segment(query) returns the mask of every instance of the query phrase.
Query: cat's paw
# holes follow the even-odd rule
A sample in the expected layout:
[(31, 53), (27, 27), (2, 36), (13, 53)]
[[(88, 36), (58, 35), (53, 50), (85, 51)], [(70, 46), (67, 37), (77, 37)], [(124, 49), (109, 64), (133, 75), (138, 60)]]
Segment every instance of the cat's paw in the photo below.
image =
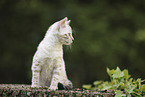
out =
[(31, 85), (32, 88), (40, 88), (40, 86), (36, 85)]
[(58, 90), (58, 87), (56, 86), (51, 86), (50, 85), (49, 90)]

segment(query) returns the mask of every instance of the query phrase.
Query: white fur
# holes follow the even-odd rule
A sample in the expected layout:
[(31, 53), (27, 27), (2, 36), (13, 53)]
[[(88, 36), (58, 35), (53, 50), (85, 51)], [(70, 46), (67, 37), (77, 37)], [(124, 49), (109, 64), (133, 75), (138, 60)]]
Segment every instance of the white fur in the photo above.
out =
[(62, 45), (64, 44), (68, 45), (72, 43), (73, 38), (72, 34), (72, 30), (70, 26), (69, 25), (70, 21), (67, 21), (67, 18), (64, 18), (64, 19), (53, 24), (48, 30), (44, 38), (40, 43), (35, 54), (33, 58), (32, 69), (32, 87), (48, 86), (50, 90), (54, 90), (58, 89), (57, 85), (59, 84), (57, 83), (61, 83), (65, 86), (70, 86), (68, 87), (72, 88), (72, 83), (68, 80), (65, 69), (65, 64), (63, 58), (63, 49)]

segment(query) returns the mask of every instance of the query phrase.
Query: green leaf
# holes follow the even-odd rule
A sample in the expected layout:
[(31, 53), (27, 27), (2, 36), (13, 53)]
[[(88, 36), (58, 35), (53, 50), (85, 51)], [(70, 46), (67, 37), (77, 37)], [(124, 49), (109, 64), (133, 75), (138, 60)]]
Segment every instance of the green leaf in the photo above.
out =
[(112, 77), (115, 78), (120, 78), (124, 76), (124, 72), (122, 72), (119, 68), (118, 66), (117, 68), (113, 74)]
[(90, 84), (86, 85), (81, 86), (86, 89), (91, 89), (92, 87), (92, 85)]
[(136, 96), (137, 97), (142, 97), (141, 94), (143, 93), (139, 92), (133, 92), (132, 94)]
[(110, 77), (112, 77), (112, 74), (116, 71), (114, 69), (110, 70), (111, 69), (107, 68), (107, 72)]
[(139, 78), (134, 82), (138, 83), (142, 82), (141, 78)]
[(95, 81), (93, 84), (96, 86), (101, 84), (103, 81)]
[(141, 88), (141, 82), (142, 82), (141, 78), (138, 78), (137, 80), (133, 82), (133, 83), (137, 85), (139, 89), (138, 90), (142, 89)]
[(120, 86), (120, 82), (118, 80), (114, 79), (111, 81), (113, 87), (112, 88), (112, 89), (116, 89)]
[(132, 83), (133, 82), (133, 78), (130, 78), (128, 82)]
[(134, 83), (128, 82), (126, 83), (127, 87), (125, 89), (126, 92), (130, 94), (130, 93), (134, 92), (133, 91), (136, 87), (136, 85), (132, 84)]
[(116, 90), (115, 95), (116, 93), (115, 97), (122, 97), (127, 95), (125, 94), (123, 94), (120, 90)]
[(142, 91), (145, 92), (145, 85), (142, 85), (141, 88)]
[[(131, 79), (130, 76), (128, 72), (128, 70), (124, 69), (122, 72), (118, 66), (115, 71), (114, 69), (110, 70), (111, 69), (107, 68), (107, 72), (111, 78), (111, 82), (105, 81), (106, 82), (102, 81), (96, 81), (93, 83), (95, 86), (96, 87), (92, 87), (92, 85), (83, 85), (83, 88), (94, 90), (100, 89), (103, 90), (107, 90), (111, 89), (112, 90), (116, 90), (116, 92), (114, 93), (116, 93), (115, 97), (122, 97), (124, 96), (127, 97), (125, 96), (130, 97), (134, 96), (137, 97), (143, 97), (140, 95), (143, 95), (142, 92), (145, 92), (145, 85), (140, 84), (145, 81), (145, 80), (141, 80), (141, 78), (139, 78), (136, 80), (135, 81), (132, 77)], [(126, 94), (122, 94), (124, 93), (120, 91), (123, 90), (124, 90)]]
[(115, 97), (121, 97), (122, 93), (120, 90), (118, 90), (114, 93), (116, 94)]
[(126, 79), (130, 78), (130, 75), (128, 74), (128, 70), (124, 69), (126, 70), (123, 70), (124, 74), (123, 78), (127, 78)]
[(127, 88), (126, 87), (125, 83), (121, 82), (120, 83), (121, 88), (120, 86), (121, 89)]
[(112, 84), (106, 81), (106, 83), (105, 81), (102, 85), (102, 87), (103, 85), (102, 90), (104, 90), (112, 89)]

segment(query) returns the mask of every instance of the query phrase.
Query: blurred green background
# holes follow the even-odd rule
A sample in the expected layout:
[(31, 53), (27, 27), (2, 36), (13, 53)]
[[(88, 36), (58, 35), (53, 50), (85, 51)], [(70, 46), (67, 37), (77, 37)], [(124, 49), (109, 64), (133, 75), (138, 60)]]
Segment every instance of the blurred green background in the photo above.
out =
[(71, 49), (64, 45), (64, 57), (66, 65), (67, 73), (68, 77), (73, 83), (75, 87), (80, 87), (84, 84), (91, 83), (96, 80), (110, 80), (106, 72), (106, 67), (113, 68), (115, 69), (118, 65), (122, 69), (128, 69), (133, 78), (145, 78), (145, 0), (0, 0), (0, 60), (0, 83), (6, 83), (31, 84), (31, 65), (33, 54), (34, 54), (39, 43), (43, 38), (48, 27), (55, 22), (67, 16), (71, 21), (71, 25), (73, 29), (73, 35), (75, 39), (73, 43)]

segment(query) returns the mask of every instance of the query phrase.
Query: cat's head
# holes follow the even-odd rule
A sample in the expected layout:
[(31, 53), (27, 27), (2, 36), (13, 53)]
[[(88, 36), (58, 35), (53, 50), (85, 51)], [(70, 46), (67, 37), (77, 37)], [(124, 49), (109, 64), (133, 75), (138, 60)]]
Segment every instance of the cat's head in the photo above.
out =
[(51, 32), (53, 32), (53, 35), (56, 35), (59, 40), (60, 43), (66, 45), (70, 45), (74, 39), (72, 35), (72, 29), (69, 24), (70, 24), (70, 20), (66, 19), (68, 18), (66, 16), (65, 18), (53, 24), (49, 29), (51, 29), (50, 33)]
[(61, 43), (66, 45), (70, 45), (74, 39), (72, 35), (72, 29), (69, 24), (70, 24), (70, 20), (67, 20), (67, 17), (66, 17), (60, 21), (59, 22), (59, 26), (58, 30), (59, 34), (59, 38)]

